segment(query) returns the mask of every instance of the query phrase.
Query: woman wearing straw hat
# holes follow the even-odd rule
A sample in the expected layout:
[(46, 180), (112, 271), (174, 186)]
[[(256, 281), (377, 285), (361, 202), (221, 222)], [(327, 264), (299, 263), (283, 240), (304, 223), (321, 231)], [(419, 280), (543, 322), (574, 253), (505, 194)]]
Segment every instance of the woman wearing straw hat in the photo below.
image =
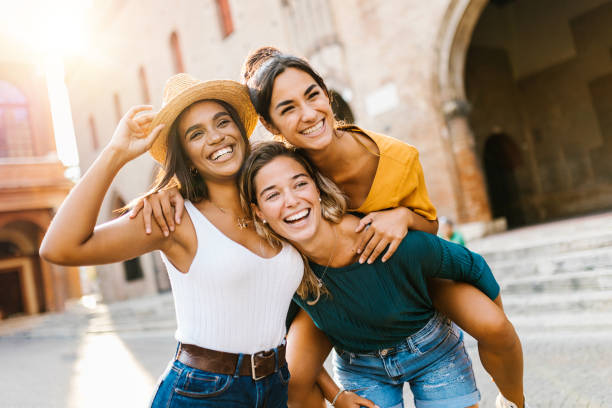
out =
[[(236, 175), (249, 151), (248, 137), (256, 126), (257, 116), (250, 102), (246, 87), (234, 81), (199, 81), (184, 73), (168, 79), (164, 93), (164, 106), (158, 114), (147, 112), (151, 106), (137, 106), (130, 109), (121, 120), (110, 142), (64, 201), (48, 230), (40, 249), (41, 256), (51, 262), (64, 265), (84, 265), (117, 262), (133, 258), (154, 250), (160, 250), (168, 271), (173, 291), (177, 320), (176, 338), (179, 343), (175, 357), (162, 377), (152, 404), (158, 406), (284, 407), (287, 403), (287, 386), (289, 375), (285, 358), (285, 315), (292, 296), (302, 279), (303, 265), (301, 255), (290, 245), (272, 246), (258, 234), (240, 206)], [(96, 226), (96, 221), (103, 198), (116, 173), (127, 163), (148, 150), (164, 168), (154, 191), (158, 191), (177, 180), (186, 204), (187, 216), (170, 235), (156, 227), (148, 234), (142, 234), (142, 225), (136, 220), (125, 217)], [(355, 396), (357, 402), (370, 406), (367, 401)]]

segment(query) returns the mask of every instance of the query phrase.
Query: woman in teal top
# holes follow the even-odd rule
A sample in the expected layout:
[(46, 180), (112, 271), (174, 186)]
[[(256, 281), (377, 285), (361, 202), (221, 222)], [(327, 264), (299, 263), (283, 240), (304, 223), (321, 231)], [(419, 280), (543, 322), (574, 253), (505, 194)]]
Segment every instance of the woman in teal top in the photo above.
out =
[(257, 231), (277, 243), (282, 239), (289, 240), (309, 261), (295, 299), (309, 314), (317, 326), (328, 335), (337, 352), (334, 364), (337, 378), (343, 386), (383, 407), (402, 407), (402, 384), (407, 381), (412, 389), (417, 407), (475, 407), (481, 396), (476, 388), (470, 360), (464, 348), (460, 331), (446, 318), (435, 311), (427, 290), (426, 280), (430, 277), (440, 277), (467, 282), (477, 287), (493, 300), (499, 293), (499, 287), (484, 259), (464, 248), (429, 234), (413, 231), (406, 236), (393, 256), (384, 263), (378, 260), (371, 264), (359, 264), (359, 255), (352, 250), (359, 235), (354, 231), (360, 219), (345, 212), (346, 200), (334, 184), (315, 171), (306, 158), (280, 143), (271, 142), (258, 145), (245, 163), (240, 184), (244, 207), (253, 213)]

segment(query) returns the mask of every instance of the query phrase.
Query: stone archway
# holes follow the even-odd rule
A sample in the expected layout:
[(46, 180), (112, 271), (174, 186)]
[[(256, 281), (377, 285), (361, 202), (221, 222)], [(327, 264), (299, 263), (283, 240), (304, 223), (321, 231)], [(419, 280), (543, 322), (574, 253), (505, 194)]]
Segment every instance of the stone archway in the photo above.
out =
[(434, 93), (448, 133), (447, 156), (448, 162), (454, 167), (452, 184), (457, 202), (458, 221), (462, 223), (471, 222), (487, 222), (491, 220), (491, 212), (481, 164), (475, 151), (474, 138), (468, 122), (470, 107), (465, 95), (464, 74), (466, 56), (472, 34), (480, 16), (487, 4), (488, 0), (451, 0), (449, 5), (442, 19), (436, 41), (437, 54), (434, 63)]
[[(495, 215), (504, 214), (510, 226), (519, 226), (612, 209), (612, 175), (610, 161), (612, 146), (612, 68), (610, 64), (610, 50), (612, 46), (612, 0), (590, 0), (581, 2), (545, 0), (492, 0), (483, 10), (471, 35), (460, 76), (448, 77), (452, 84), (443, 89), (457, 97), (470, 102), (469, 127), (477, 156), (482, 158), (489, 187), (489, 195)], [(514, 164), (511, 172), (491, 165), (491, 134), (506, 133), (506, 147), (515, 144), (514, 151), (524, 159)], [(491, 186), (502, 181), (507, 184), (503, 190), (508, 200), (501, 208), (498, 198), (493, 197)], [(502, 139), (497, 136), (497, 154), (502, 151)], [(505, 158), (497, 157), (496, 164), (504, 162)], [(456, 66), (453, 72), (459, 72), (460, 67)]]

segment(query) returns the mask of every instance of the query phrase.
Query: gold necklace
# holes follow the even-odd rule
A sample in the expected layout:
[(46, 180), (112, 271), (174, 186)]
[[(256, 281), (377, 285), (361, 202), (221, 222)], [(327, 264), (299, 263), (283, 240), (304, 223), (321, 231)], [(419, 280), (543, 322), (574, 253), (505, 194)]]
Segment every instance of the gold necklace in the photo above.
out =
[(317, 294), (316, 298), (312, 301), (307, 301), (307, 304), (311, 306), (315, 304), (319, 301), (321, 293), (321, 289), (324, 284), (323, 280), (333, 259), (335, 255), (338, 242), (338, 238), (337, 234), (336, 225), (331, 225), (334, 233), (334, 246), (330, 254), (330, 256), (326, 265), (320, 278), (315, 276), (317, 281)]
[(236, 224), (240, 230), (243, 230), (247, 228), (251, 222), (249, 218), (245, 216), (241, 217), (236, 216), (234, 213), (227, 209), (225, 209), (219, 206), (211, 200), (207, 200), (215, 206), (218, 210), (224, 214), (229, 214), (236, 218)]

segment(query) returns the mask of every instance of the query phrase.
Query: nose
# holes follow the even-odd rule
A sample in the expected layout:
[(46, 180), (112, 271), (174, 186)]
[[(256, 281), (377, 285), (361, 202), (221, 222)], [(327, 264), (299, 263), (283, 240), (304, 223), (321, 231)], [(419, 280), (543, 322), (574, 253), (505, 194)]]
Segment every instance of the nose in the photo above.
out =
[(206, 140), (207, 144), (212, 145), (220, 143), (224, 138), (224, 135), (219, 132), (215, 130), (216, 131), (209, 132), (208, 136)]
[(294, 193), (289, 189), (285, 192), (284, 196), (285, 200), (285, 206), (290, 208), (298, 204), (298, 200)]
[(302, 108), (302, 116), (301, 118), (303, 122), (311, 122), (315, 120), (317, 115), (316, 114), (316, 110), (312, 108), (309, 104), (305, 104)]

